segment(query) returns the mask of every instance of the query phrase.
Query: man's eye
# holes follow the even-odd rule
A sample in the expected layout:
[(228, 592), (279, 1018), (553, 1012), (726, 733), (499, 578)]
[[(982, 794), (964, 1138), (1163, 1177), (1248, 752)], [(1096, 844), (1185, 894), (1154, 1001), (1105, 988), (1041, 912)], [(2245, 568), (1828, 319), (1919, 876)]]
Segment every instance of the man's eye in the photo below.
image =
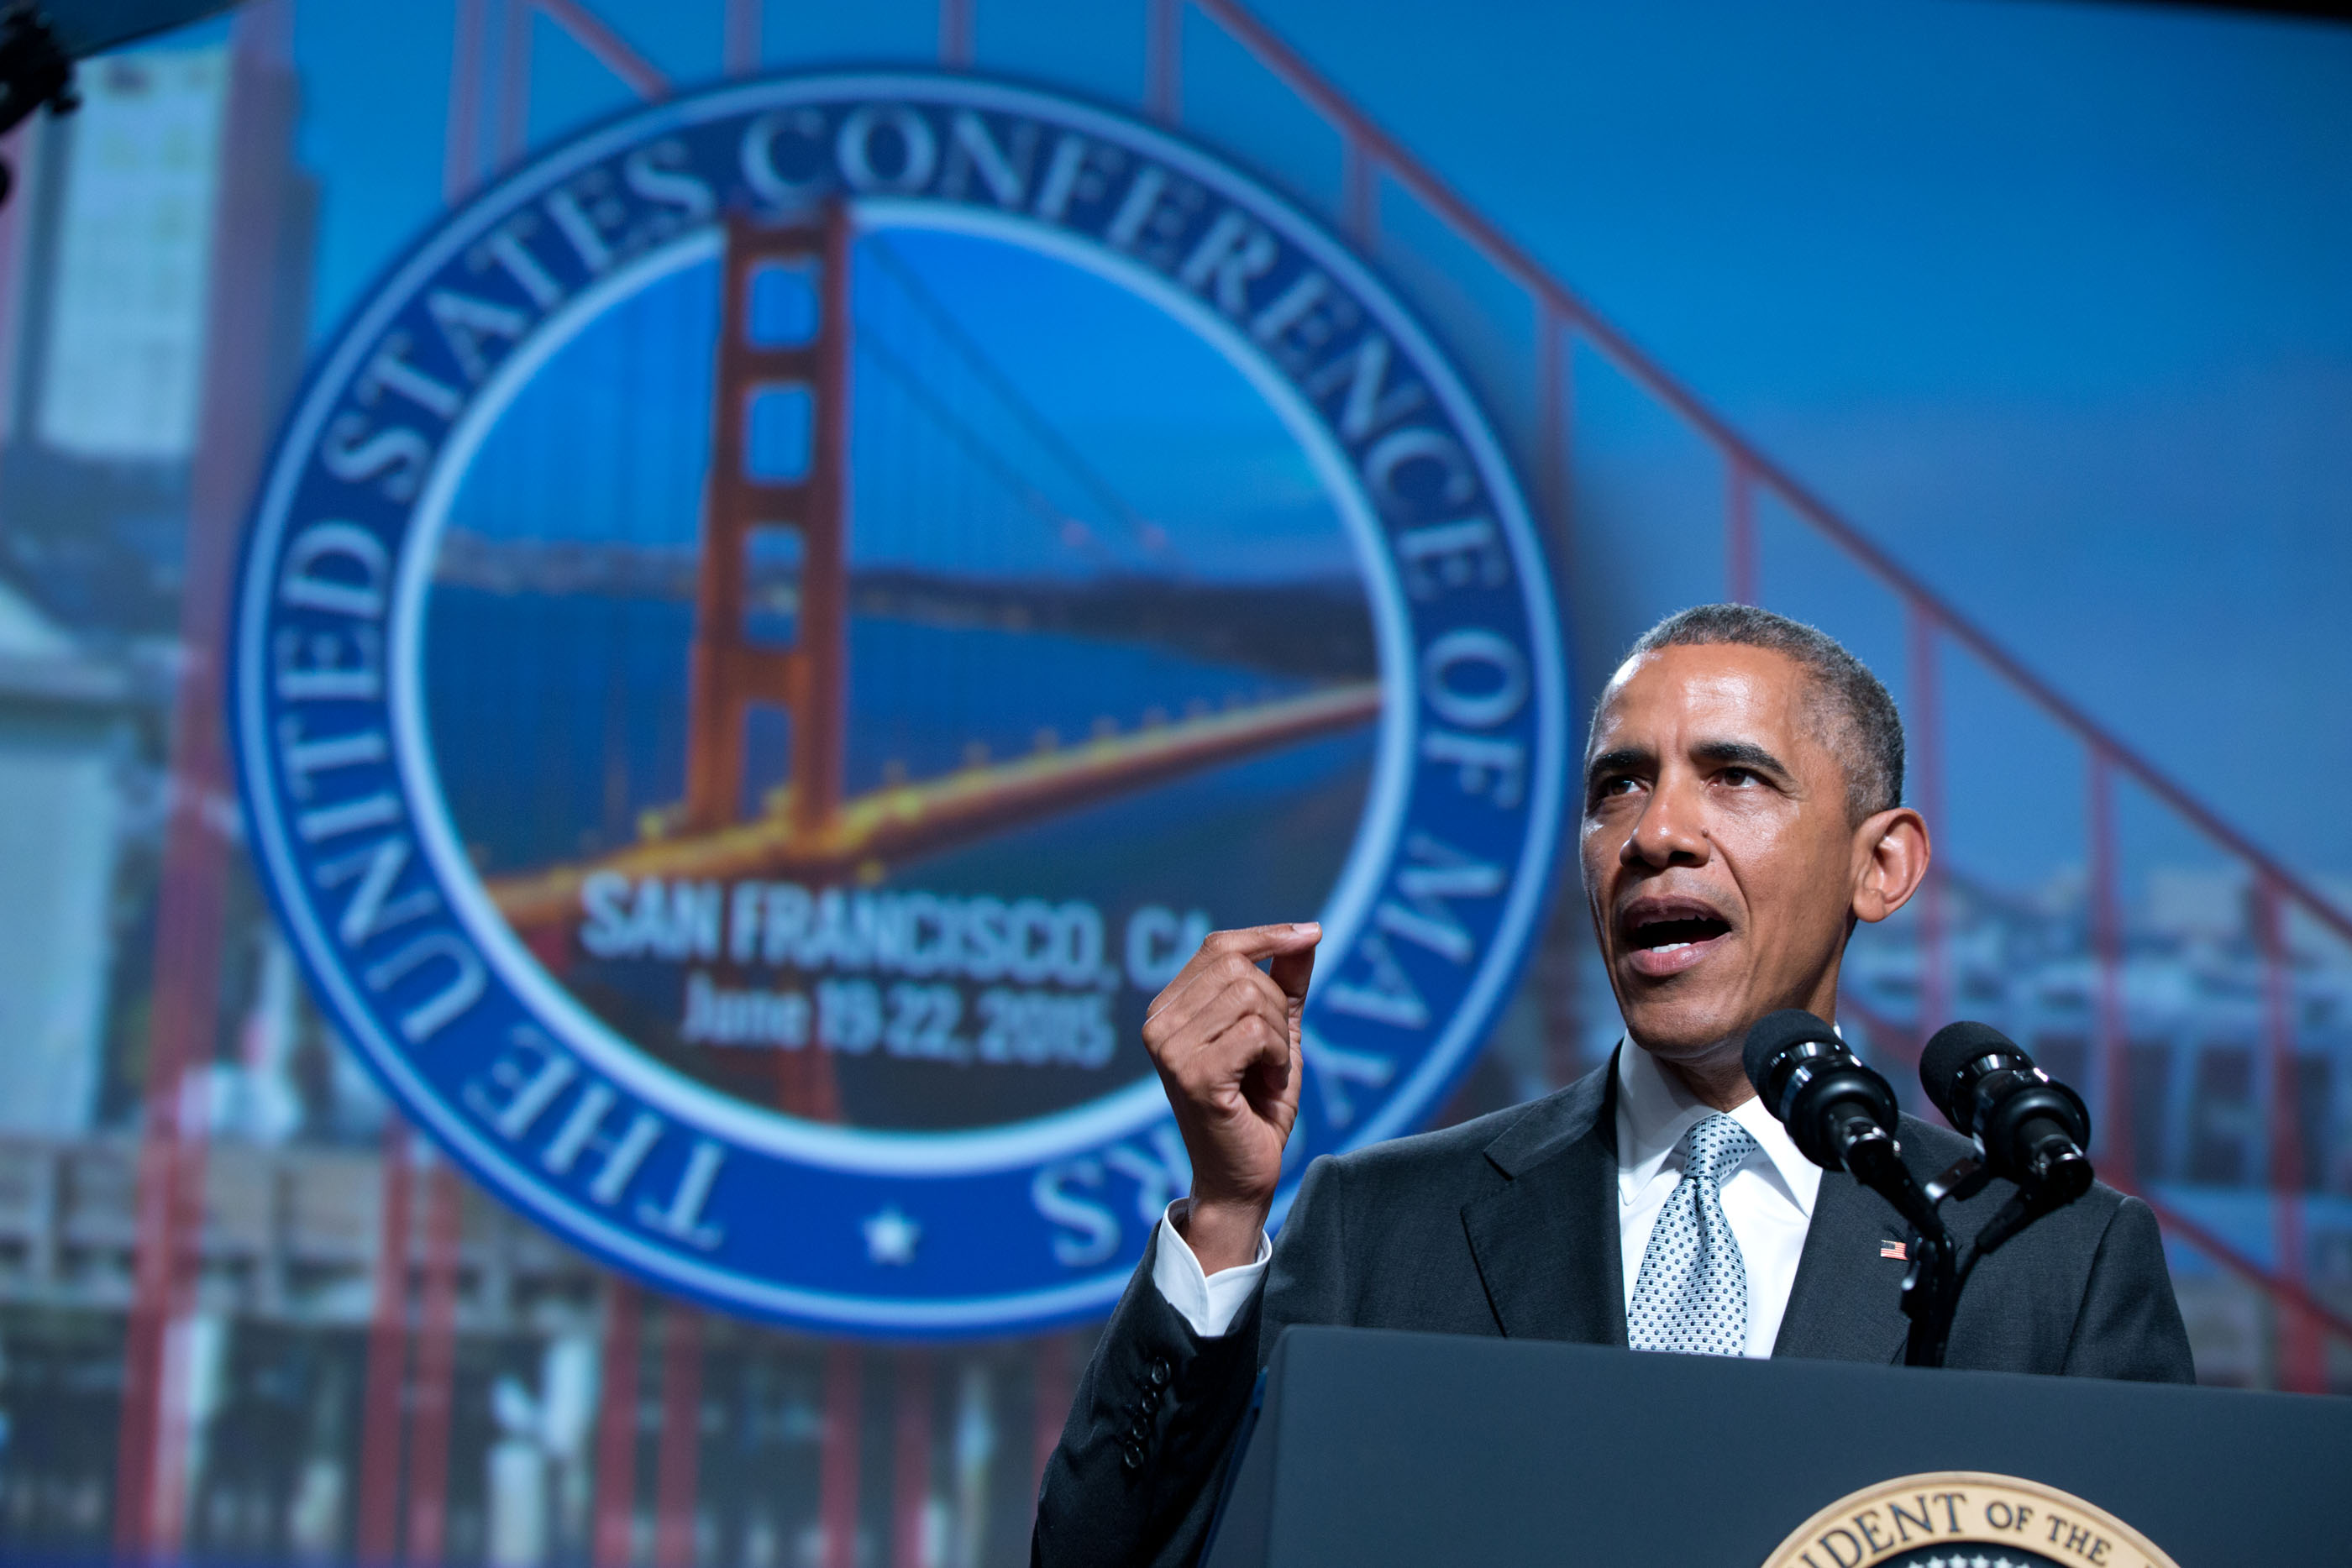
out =
[(1629, 777), (1620, 776), (1602, 780), (1597, 786), (1594, 792), (1596, 796), (1601, 798), (1629, 793), (1637, 786), (1637, 780)]
[(1748, 769), (1735, 767), (1723, 769), (1717, 776), (1720, 782), (1736, 786), (1747, 785), (1758, 781), (1758, 776)]

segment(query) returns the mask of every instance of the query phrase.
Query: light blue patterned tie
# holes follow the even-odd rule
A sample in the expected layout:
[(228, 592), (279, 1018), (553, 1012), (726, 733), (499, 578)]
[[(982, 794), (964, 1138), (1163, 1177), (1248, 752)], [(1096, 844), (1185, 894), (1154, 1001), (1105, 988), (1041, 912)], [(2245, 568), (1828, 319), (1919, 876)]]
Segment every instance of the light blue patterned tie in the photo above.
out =
[(1693, 1126), (1685, 1135), (1684, 1172), (1659, 1216), (1645, 1249), (1628, 1319), (1629, 1343), (1633, 1349), (1723, 1355), (1742, 1355), (1747, 1343), (1748, 1295), (1744, 1261), (1720, 1205), (1719, 1184), (1759, 1147), (1750, 1134), (1730, 1115), (1716, 1113)]

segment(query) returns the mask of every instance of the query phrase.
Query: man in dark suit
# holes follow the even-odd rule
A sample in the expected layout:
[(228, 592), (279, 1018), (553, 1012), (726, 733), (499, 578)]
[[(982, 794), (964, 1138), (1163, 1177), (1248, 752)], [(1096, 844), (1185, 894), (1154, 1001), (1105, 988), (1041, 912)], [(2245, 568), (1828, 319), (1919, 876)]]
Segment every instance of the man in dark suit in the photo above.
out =
[[(1192, 1196), (1172, 1205), (1099, 1343), (1043, 1483), (1032, 1553), (1038, 1564), (1188, 1563), (1200, 1552), (1220, 1473), (1259, 1371), (1284, 1325), (1314, 1322), (1608, 1343), (1639, 1349), (1889, 1362), (1901, 1355), (1902, 1222), (1889, 1205), (1845, 1175), (1810, 1166), (1757, 1101), (1739, 1061), (1746, 1030), (1762, 1015), (1794, 1006), (1833, 1019), (1842, 952), (1857, 922), (1885, 919), (1921, 885), (1929, 852), (1925, 822), (1901, 802), (1903, 737), (1894, 702), (1868, 670), (1824, 633), (1748, 606), (1706, 606), (1669, 618), (1639, 641), (1603, 694), (1588, 743), (1580, 839), (1585, 894), (1628, 1035), (1605, 1068), (1542, 1100), (1453, 1128), (1315, 1162), (1271, 1249), (1264, 1233), (1301, 1085), (1298, 1022), (1319, 931), (1310, 925), (1216, 933), (1155, 1001), (1144, 1030), (1194, 1166)], [(2184, 1382), (2194, 1373), (2152, 1213), (2102, 1185), (1986, 1260), (1964, 1295), (1947, 1357), (1957, 1367)], [(1969, 1150), (1955, 1134), (1904, 1117), (1902, 1155), (1923, 1182)], [(2013, 1190), (1999, 1182), (1946, 1215), (1964, 1243)]]

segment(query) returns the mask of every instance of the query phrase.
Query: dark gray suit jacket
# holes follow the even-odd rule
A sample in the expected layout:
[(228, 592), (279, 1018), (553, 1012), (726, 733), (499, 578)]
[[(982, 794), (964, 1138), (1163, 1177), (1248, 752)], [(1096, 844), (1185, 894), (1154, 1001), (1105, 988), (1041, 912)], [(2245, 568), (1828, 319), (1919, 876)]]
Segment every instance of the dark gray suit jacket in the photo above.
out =
[[(1259, 1371), (1284, 1326), (1305, 1322), (1625, 1345), (1612, 1064), (1549, 1096), (1458, 1126), (1315, 1161), (1283, 1226), (1262, 1289), (1223, 1338), (1202, 1340), (1157, 1291), (1149, 1249), (1100, 1340), (1041, 1485), (1032, 1563), (1050, 1568), (1190, 1563), (1200, 1552), (1223, 1467)], [(2175, 1382), (2193, 1381), (2191, 1356), (2151, 1210), (2102, 1184), (1998, 1250), (1974, 1272), (1956, 1318), (1947, 1360), (1951, 1367)], [(1824, 1172), (1774, 1355), (1884, 1363), (1900, 1359), (1908, 1326), (1898, 1307), (1903, 1262), (1881, 1257), (1882, 1243), (1908, 1233), (1893, 1207), (1843, 1172)], [(1899, 1135), (1906, 1163), (1924, 1182), (1972, 1150), (1955, 1133), (1905, 1116)], [(1964, 1245), (2014, 1189), (1998, 1181), (1969, 1203), (1946, 1206), (1947, 1220)]]

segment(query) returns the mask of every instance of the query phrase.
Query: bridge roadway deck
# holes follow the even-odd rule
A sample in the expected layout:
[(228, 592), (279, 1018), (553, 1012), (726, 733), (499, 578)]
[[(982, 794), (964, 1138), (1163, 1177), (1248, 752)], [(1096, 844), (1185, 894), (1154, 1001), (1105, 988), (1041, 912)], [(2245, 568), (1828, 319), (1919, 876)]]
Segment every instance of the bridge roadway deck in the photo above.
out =
[(1022, 758), (975, 766), (929, 779), (886, 786), (845, 801), (828, 825), (814, 833), (796, 833), (782, 810), (710, 833), (653, 838), (605, 857), (489, 883), (491, 896), (512, 926), (526, 933), (548, 931), (577, 917), (584, 879), (605, 871), (628, 876), (721, 881), (766, 876), (793, 876), (814, 881), (839, 880), (873, 862), (887, 863), (951, 848), (1035, 820), (1293, 743), (1356, 727), (1377, 718), (1382, 702), (1380, 683), (1373, 681), (1338, 685), (1250, 706), (1039, 749)]

